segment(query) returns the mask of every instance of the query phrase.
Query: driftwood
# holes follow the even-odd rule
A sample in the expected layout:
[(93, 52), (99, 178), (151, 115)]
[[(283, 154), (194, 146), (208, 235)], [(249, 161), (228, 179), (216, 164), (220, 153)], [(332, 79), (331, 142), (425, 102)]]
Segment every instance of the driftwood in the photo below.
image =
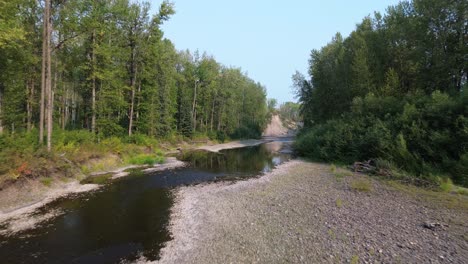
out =
[(367, 160), (369, 161), (361, 162), (355, 162), (352, 167), (352, 168), (354, 172), (367, 173), (373, 174), (377, 171), (377, 167), (375, 166), (375, 162), (371, 161), (373, 160)]
[(355, 162), (350, 168), (355, 172), (376, 175), (381, 176), (407, 184), (413, 184), (411, 185), (430, 187), (435, 187), (435, 183), (422, 178), (406, 175), (395, 175), (390, 169), (378, 167), (374, 160), (370, 160), (363, 162)]

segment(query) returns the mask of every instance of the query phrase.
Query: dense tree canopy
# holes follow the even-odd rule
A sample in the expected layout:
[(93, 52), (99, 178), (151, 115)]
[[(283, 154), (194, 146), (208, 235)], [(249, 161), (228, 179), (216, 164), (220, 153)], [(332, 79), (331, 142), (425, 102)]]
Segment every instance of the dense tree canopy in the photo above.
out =
[[(7, 134), (34, 131), (40, 127), (41, 105), (48, 109), (47, 99), (41, 101), (41, 70), (50, 64), (50, 74), (44, 73), (50, 81), (51, 92), (50, 117), (44, 115), (44, 122), (50, 120), (54, 128), (64, 130), (86, 129), (96, 135), (96, 139), (112, 136), (141, 134), (158, 137), (180, 134), (189, 137), (197, 133), (213, 136), (234, 136), (241, 137), (259, 135), (267, 115), (266, 96), (265, 88), (252, 80), (238, 68), (225, 67), (209, 55), (176, 50), (170, 40), (164, 38), (161, 25), (174, 14), (173, 4), (166, 1), (162, 2), (157, 13), (151, 16), (149, 3), (124, 0), (107, 1), (95, 0), (66, 1), (52, 0), (48, 14), (46, 1), (23, 0), (0, 0), (0, 133)], [(44, 25), (50, 26), (50, 34), (45, 34)], [(50, 44), (50, 52), (43, 46), (48, 40)], [(42, 58), (50, 53), (50, 63)], [(43, 22), (50, 16), (50, 24)]]
[(325, 160), (339, 160), (349, 162), (371, 159), (385, 160), (413, 174), (424, 177), (431, 173), (448, 174), (459, 183), (468, 185), (468, 98), (467, 94), (468, 48), (468, 5), (465, 0), (415, 0), (411, 2), (405, 1), (388, 8), (386, 14), (375, 13), (373, 17), (366, 17), (346, 39), (338, 34), (322, 49), (312, 51), (310, 58), (309, 78), (297, 72), (292, 78), (301, 106), (301, 114), (304, 118), (305, 130), (295, 147), (303, 154)]

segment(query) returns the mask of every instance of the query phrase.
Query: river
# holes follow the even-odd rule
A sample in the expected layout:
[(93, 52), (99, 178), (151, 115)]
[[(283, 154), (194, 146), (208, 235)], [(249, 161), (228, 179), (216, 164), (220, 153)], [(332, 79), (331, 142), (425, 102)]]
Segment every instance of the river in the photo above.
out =
[(184, 154), (178, 158), (188, 163), (186, 167), (146, 174), (138, 170), (133, 170), (129, 176), (108, 182), (99, 190), (84, 194), (74, 195), (59, 199), (36, 211), (37, 215), (55, 212), (57, 216), (30, 230), (23, 231), (12, 236), (0, 236), (0, 263), (115, 263), (134, 260), (141, 256), (151, 260), (156, 260), (164, 243), (171, 239), (167, 226), (169, 222), (171, 207), (175, 201), (171, 191), (179, 186), (215, 181), (234, 181), (259, 176), (270, 171), (277, 165), (291, 158), (289, 142), (280, 140), (253, 147), (225, 150), (215, 153), (203, 151), (195, 151)]

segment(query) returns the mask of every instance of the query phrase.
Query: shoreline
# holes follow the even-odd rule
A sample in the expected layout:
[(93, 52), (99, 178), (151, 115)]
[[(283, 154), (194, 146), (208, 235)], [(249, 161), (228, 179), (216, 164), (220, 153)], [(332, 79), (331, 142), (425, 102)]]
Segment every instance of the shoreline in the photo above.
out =
[[(14, 193), (14, 202), (10, 205), (4, 206), (0, 206), (0, 225), (6, 225), (6, 229), (0, 231), (0, 235), (6, 235), (13, 234), (20, 231), (32, 228), (37, 224), (50, 218), (56, 216), (59, 212), (53, 212), (44, 216), (39, 219), (31, 216), (36, 210), (58, 199), (69, 195), (88, 192), (98, 190), (103, 185), (95, 184), (81, 184), (79, 179), (73, 178), (68, 182), (55, 182), (50, 186), (45, 186), (37, 180), (31, 180), (15, 185), (10, 186), (9, 189), (5, 189), (0, 191), (3, 196), (8, 196), (7, 192)], [(156, 164), (150, 167), (146, 165), (128, 165), (111, 170), (94, 172), (89, 174), (88, 177), (93, 177), (108, 174), (112, 174), (111, 181), (119, 178), (128, 176), (130, 173), (125, 170), (141, 168), (144, 173), (151, 173), (157, 171), (167, 170), (185, 166), (186, 163), (178, 160), (174, 157), (166, 157), (166, 161), (162, 164)], [(217, 152), (224, 149), (228, 149), (259, 145), (270, 141), (268, 140), (242, 140), (240, 141), (235, 141), (222, 144), (207, 145), (186, 149), (189, 150), (201, 150)], [(31, 191), (26, 190), (31, 189)]]
[[(171, 211), (169, 230), (173, 238), (161, 251), (160, 260), (154, 263), (263, 263), (344, 262), (355, 261), (372, 263), (377, 262), (427, 262), (436, 263), (445, 262), (462, 263), (468, 256), (468, 228), (463, 219), (468, 219), (468, 198), (449, 194), (408, 187), (396, 187), (384, 181), (340, 169), (333, 171), (329, 165), (297, 160), (293, 160), (280, 165), (271, 172), (260, 177), (232, 184), (218, 183), (181, 187), (174, 191), (175, 203)], [(370, 191), (361, 191), (354, 185), (363, 182), (370, 184)]]
[[(74, 179), (67, 183), (61, 182), (49, 187), (41, 186), (43, 190), (33, 202), (21, 203), (20, 202), (11, 208), (5, 209), (0, 211), (0, 225), (5, 225), (6, 229), (0, 230), (0, 235), (12, 235), (18, 232), (29, 229), (42, 222), (60, 214), (62, 212), (51, 212), (39, 217), (33, 216), (33, 213), (37, 210), (58, 199), (69, 195), (94, 191), (99, 189), (104, 185), (96, 184), (81, 184), (78, 179)], [(125, 170), (136, 168), (146, 168), (141, 170), (146, 173), (157, 171), (172, 169), (185, 166), (185, 162), (180, 161), (175, 158), (168, 157), (165, 163), (161, 164), (155, 164), (154, 166), (150, 167), (143, 165), (135, 165), (125, 166), (114, 170), (92, 173), (88, 176), (97, 176), (107, 174), (113, 174), (110, 180), (114, 180), (131, 174)], [(33, 184), (42, 184), (40, 183), (34, 182)], [(18, 192), (18, 196), (23, 195)]]
[(203, 150), (213, 152), (218, 152), (222, 150), (229, 149), (241, 148), (246, 147), (255, 146), (270, 142), (273, 140), (257, 139), (250, 139), (248, 140), (239, 140), (221, 144), (209, 145), (200, 146), (195, 148), (195, 150)]

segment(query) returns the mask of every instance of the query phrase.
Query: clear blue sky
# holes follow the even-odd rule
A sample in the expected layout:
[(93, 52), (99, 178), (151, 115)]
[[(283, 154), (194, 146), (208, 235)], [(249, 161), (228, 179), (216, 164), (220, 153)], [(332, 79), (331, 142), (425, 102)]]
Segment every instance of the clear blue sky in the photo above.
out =
[[(225, 65), (240, 67), (253, 79), (261, 83), (267, 88), (268, 98), (276, 98), (279, 102), (294, 101), (294, 96), (291, 92), (291, 76), (297, 70), (303, 73), (307, 73), (309, 55), (311, 50), (320, 48), (330, 41), (336, 32), (340, 32), (346, 37), (364, 17), (376, 11), (385, 12), (387, 6), (397, 4), (399, 0), (327, 0), (323, 1), (313, 0), (292, 0), (288, 1), (264, 0), (238, 0), (234, 1), (206, 0), (174, 0), (176, 14), (162, 26), (165, 36), (173, 42), (178, 50), (204, 51), (215, 57), (217, 61)], [(155, 10), (161, 1), (151, 1)]]

